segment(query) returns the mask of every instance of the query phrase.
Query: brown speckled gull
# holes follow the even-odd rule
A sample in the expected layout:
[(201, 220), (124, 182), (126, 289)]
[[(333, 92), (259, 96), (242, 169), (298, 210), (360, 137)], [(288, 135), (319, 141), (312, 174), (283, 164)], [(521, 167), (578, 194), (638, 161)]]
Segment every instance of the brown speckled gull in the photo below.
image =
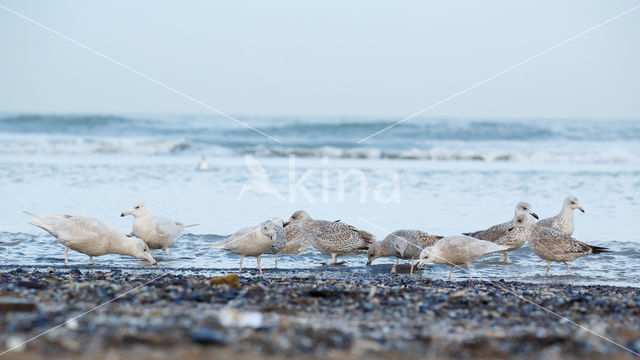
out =
[(314, 220), (304, 211), (300, 210), (295, 212), (285, 224), (285, 228), (291, 225), (296, 225), (308, 232), (308, 240), (310, 244), (323, 254), (327, 254), (332, 256), (332, 264), (337, 264), (337, 256), (342, 255), (363, 253), (367, 251), (370, 245), (374, 240), (373, 235), (363, 230), (359, 230), (352, 226), (339, 221), (334, 221)]
[(392, 265), (391, 273), (396, 273), (396, 269), (399, 259), (410, 260), (410, 273), (412, 276), (414, 265), (413, 260), (419, 258), (420, 253), (425, 247), (434, 245), (443, 236), (431, 235), (423, 231), (417, 230), (397, 230), (386, 236), (384, 240), (372, 243), (368, 251), (368, 258), (367, 265), (371, 265), (373, 260), (379, 257), (396, 257), (396, 264)]

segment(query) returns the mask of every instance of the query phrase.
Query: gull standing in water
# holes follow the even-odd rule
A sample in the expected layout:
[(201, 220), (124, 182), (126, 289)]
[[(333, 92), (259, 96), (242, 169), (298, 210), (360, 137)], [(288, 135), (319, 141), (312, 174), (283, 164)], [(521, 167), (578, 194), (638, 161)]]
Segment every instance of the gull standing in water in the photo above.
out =
[[(526, 202), (519, 202), (515, 209), (514, 218), (510, 221), (493, 226), (485, 230), (473, 232), (474, 233), (464, 233), (464, 235), (474, 237), (478, 239), (490, 241), (495, 242), (502, 237), (507, 234), (507, 231), (511, 226), (512, 221), (516, 219), (520, 214), (529, 214), (538, 220), (538, 215), (533, 211), (531, 205)], [(506, 263), (508, 260), (508, 256), (506, 252), (504, 252), (504, 262)]]
[(371, 265), (372, 261), (379, 257), (396, 257), (396, 263), (392, 266), (391, 273), (396, 273), (396, 269), (398, 264), (399, 259), (409, 260), (410, 264), (410, 275), (412, 275), (414, 267), (413, 260), (418, 259), (421, 252), (425, 247), (433, 245), (444, 236), (431, 235), (425, 232), (418, 230), (397, 230), (388, 235), (384, 240), (372, 243), (368, 250), (368, 260), (366, 265)]
[(174, 245), (177, 240), (186, 232), (184, 229), (195, 226), (198, 224), (186, 225), (182, 223), (167, 219), (152, 216), (148, 206), (143, 202), (138, 202), (129, 210), (121, 213), (121, 217), (129, 215), (134, 216), (133, 229), (129, 236), (135, 236), (145, 241), (151, 250), (161, 249), (169, 256), (169, 248)]
[(60, 214), (52, 214), (45, 216), (40, 216), (26, 212), (24, 212), (33, 217), (29, 224), (42, 228), (56, 238), (65, 248), (65, 265), (68, 265), (68, 248), (89, 256), (91, 263), (95, 265), (93, 257), (110, 254), (130, 255), (134, 257), (147, 260), (152, 264), (156, 264), (156, 260), (151, 255), (148, 247), (143, 240), (133, 237), (128, 237), (113, 226), (91, 217)]
[(450, 269), (448, 279), (450, 279), (452, 274), (453, 268), (457, 265), (466, 264), (469, 270), (469, 277), (472, 278), (472, 273), (470, 263), (486, 255), (507, 250), (508, 247), (496, 244), (492, 242), (486, 241), (463, 235), (456, 235), (443, 238), (436, 242), (435, 246), (426, 247), (420, 254), (420, 260), (418, 264), (419, 269), (423, 267), (427, 262), (449, 265)]
[(563, 203), (563, 207), (559, 214), (553, 217), (538, 221), (538, 225), (544, 226), (571, 236), (574, 230), (574, 209), (580, 210), (583, 214), (585, 211), (581, 206), (576, 197), (572, 196), (567, 196)]
[(339, 221), (313, 220), (303, 209), (295, 212), (285, 224), (285, 231), (288, 226), (296, 225), (308, 232), (308, 240), (313, 247), (324, 254), (331, 255), (332, 259), (332, 266), (337, 264), (337, 256), (362, 253), (366, 252), (374, 240), (374, 236), (366, 231), (359, 230), (352, 226)]
[(509, 223), (509, 227), (504, 235), (497, 240), (492, 242), (496, 243), (496, 244), (508, 247), (509, 248), (501, 253), (504, 254), (505, 263), (507, 260), (507, 253), (518, 249), (523, 246), (527, 239), (527, 233), (524, 224), (529, 223), (534, 223), (534, 217), (527, 213), (524, 213), (517, 215), (513, 221)]
[(260, 273), (262, 273), (262, 269), (260, 263), (260, 256), (264, 254), (276, 254), (282, 250), (286, 246), (285, 234), (281, 224), (283, 223), (282, 219), (276, 218), (266, 221), (256, 226), (244, 228), (231, 235), (226, 239), (216, 243), (212, 244), (212, 247), (225, 249), (241, 256), (239, 267), (239, 271), (242, 271), (242, 264), (244, 257), (249, 256), (257, 257), (257, 266)]
[(602, 253), (609, 252), (608, 248), (590, 245), (577, 240), (566, 234), (537, 224), (530, 218), (526, 218), (522, 224), (516, 224), (515, 227), (523, 227), (525, 231), (521, 234), (528, 239), (530, 249), (537, 255), (548, 262), (548, 264), (545, 275), (549, 273), (551, 262), (560, 262), (564, 263), (569, 274), (573, 275), (567, 262), (574, 260), (583, 256)]

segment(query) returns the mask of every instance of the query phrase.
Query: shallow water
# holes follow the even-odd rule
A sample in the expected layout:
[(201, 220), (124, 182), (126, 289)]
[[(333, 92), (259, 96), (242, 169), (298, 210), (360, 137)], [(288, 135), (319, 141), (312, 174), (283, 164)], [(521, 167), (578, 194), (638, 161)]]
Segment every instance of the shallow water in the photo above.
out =
[[(476, 230), (510, 219), (517, 201), (528, 201), (542, 218), (557, 214), (566, 195), (578, 196), (587, 214), (576, 212), (574, 237), (582, 241), (612, 248), (612, 253), (585, 257), (570, 263), (576, 276), (567, 278), (563, 264), (553, 264), (550, 279), (568, 282), (640, 285), (640, 222), (636, 221), (640, 208), (640, 125), (632, 121), (531, 121), (441, 120), (417, 121), (358, 146), (355, 141), (391, 123), (384, 120), (356, 119), (252, 119), (260, 128), (283, 139), (282, 145), (218, 119), (194, 117), (108, 117), (6, 115), (0, 118), (0, 265), (62, 265), (64, 248), (45, 232), (28, 224), (24, 209), (35, 213), (62, 212), (95, 216), (129, 233), (132, 219), (118, 217), (136, 201), (145, 200), (155, 214), (187, 223), (199, 223), (171, 249), (172, 260), (159, 263), (165, 269), (192, 268), (203, 269), (236, 268), (239, 257), (207, 246), (233, 231), (277, 215), (286, 219), (294, 210), (305, 209), (316, 219), (341, 220), (374, 233), (379, 240), (395, 229), (416, 228), (442, 236)], [(473, 264), (474, 275), (480, 278), (539, 281), (547, 265), (526, 247), (510, 255), (511, 264), (501, 265), (496, 254)], [(273, 187), (281, 196), (261, 192), (254, 187), (242, 193), (243, 187), (251, 177), (242, 155), (252, 153), (268, 175)], [(312, 250), (296, 256), (283, 256), (279, 264), (281, 268), (316, 269), (330, 259)], [(388, 271), (393, 259), (378, 259), (372, 267), (364, 267), (365, 255), (342, 258), (356, 272)], [(98, 264), (113, 266), (146, 266), (144, 262), (124, 256), (97, 257)], [(423, 276), (446, 277), (448, 270), (446, 266), (430, 265)], [(200, 155), (207, 155), (211, 171), (201, 172), (195, 170)], [(88, 264), (88, 257), (71, 251), (70, 264)], [(293, 186), (307, 172), (303, 190)], [(265, 269), (273, 266), (273, 256), (263, 259)], [(467, 276), (459, 268), (453, 275), (462, 280)], [(357, 171), (342, 182), (339, 178), (348, 171)], [(255, 259), (246, 259), (245, 267), (255, 267)]]

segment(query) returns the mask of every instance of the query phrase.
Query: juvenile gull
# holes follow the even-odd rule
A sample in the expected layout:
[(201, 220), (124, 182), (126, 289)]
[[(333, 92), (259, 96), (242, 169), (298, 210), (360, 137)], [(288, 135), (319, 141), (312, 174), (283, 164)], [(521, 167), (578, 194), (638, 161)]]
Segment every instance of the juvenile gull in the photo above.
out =
[(570, 275), (573, 275), (567, 262), (574, 260), (580, 257), (592, 254), (597, 254), (610, 251), (606, 248), (587, 244), (577, 240), (566, 234), (547, 227), (541, 226), (529, 218), (522, 224), (515, 225), (518, 227), (522, 226), (525, 230), (523, 234), (527, 237), (531, 250), (537, 255), (548, 262), (548, 265), (545, 274), (546, 276), (550, 269), (551, 262), (560, 262), (564, 263)]
[[(473, 232), (474, 233), (464, 233), (464, 235), (474, 237), (478, 239), (490, 241), (495, 242), (503, 236), (506, 235), (507, 231), (511, 226), (512, 221), (516, 219), (518, 215), (523, 214), (529, 214), (538, 220), (538, 215), (532, 211), (532, 208), (530, 204), (526, 202), (519, 202), (515, 209), (514, 218), (510, 221), (501, 224), (495, 225), (485, 230)], [(504, 254), (504, 262), (507, 262), (508, 256), (506, 252)]]
[(303, 209), (295, 212), (285, 224), (285, 228), (292, 225), (296, 225), (308, 232), (308, 240), (310, 244), (322, 253), (332, 255), (332, 265), (337, 264), (337, 256), (343, 255), (363, 253), (367, 251), (374, 239), (373, 235), (365, 231), (359, 230), (352, 226), (339, 221), (335, 221), (313, 220)]
[(225, 249), (241, 256), (239, 267), (239, 271), (242, 271), (242, 263), (245, 256), (252, 256), (257, 258), (257, 264), (259, 272), (262, 273), (262, 269), (260, 263), (260, 256), (263, 254), (276, 254), (282, 250), (286, 246), (285, 234), (282, 226), (283, 220), (275, 217), (274, 219), (266, 221), (256, 226), (244, 228), (231, 235), (226, 239), (216, 243), (212, 244), (212, 247)]
[(121, 213), (121, 217), (129, 215), (134, 216), (133, 227), (133, 231), (127, 236), (135, 236), (145, 241), (151, 250), (161, 249), (169, 256), (169, 247), (173, 246), (178, 239), (185, 233), (185, 229), (197, 225), (185, 225), (182, 223), (163, 218), (156, 217), (152, 216), (150, 210), (144, 202), (138, 202), (129, 210)]
[(419, 269), (423, 267), (425, 263), (430, 262), (441, 264), (450, 265), (450, 270), (448, 279), (450, 279), (455, 265), (466, 264), (469, 270), (469, 276), (472, 278), (470, 263), (486, 255), (507, 250), (507, 246), (498, 245), (492, 242), (486, 241), (463, 235), (456, 235), (443, 238), (436, 242), (435, 246), (426, 247), (420, 254), (420, 260), (418, 264)]
[(496, 244), (508, 247), (509, 248), (501, 253), (504, 254), (505, 263), (507, 260), (507, 252), (516, 250), (523, 246), (527, 239), (527, 233), (524, 224), (530, 223), (534, 223), (534, 218), (529, 213), (524, 213), (517, 215), (510, 225), (505, 234), (497, 240), (492, 242), (496, 243)]
[(574, 230), (574, 209), (579, 209), (583, 214), (585, 211), (580, 205), (577, 198), (573, 196), (567, 196), (563, 203), (563, 207), (559, 214), (553, 217), (538, 221), (538, 225), (550, 228), (568, 235), (572, 235)]
[(151, 255), (148, 247), (143, 240), (133, 237), (128, 237), (113, 226), (91, 217), (60, 214), (52, 214), (45, 216), (39, 216), (26, 212), (29, 215), (33, 217), (30, 224), (41, 228), (53, 235), (65, 248), (65, 265), (68, 265), (68, 248), (89, 256), (91, 263), (95, 264), (93, 257), (109, 254), (131, 255), (137, 258), (148, 260), (152, 264), (156, 264), (156, 260)]
[(309, 233), (300, 226), (293, 224), (288, 224), (284, 228), (286, 235), (286, 245), (280, 254), (297, 254), (311, 245), (309, 241)]
[(278, 254), (282, 253), (286, 246), (287, 245), (286, 240), (286, 233), (284, 229), (284, 221), (278, 217), (274, 217), (269, 221), (276, 225), (274, 229), (276, 236), (274, 241), (274, 245), (273, 254), (275, 254), (275, 267), (277, 270), (278, 262)]
[(396, 263), (392, 266), (391, 273), (396, 273), (396, 269), (399, 259), (409, 260), (410, 264), (410, 275), (412, 275), (414, 266), (413, 260), (419, 258), (420, 253), (425, 247), (434, 245), (439, 240), (443, 238), (442, 236), (432, 235), (419, 230), (397, 230), (386, 236), (384, 240), (375, 242), (371, 244), (368, 250), (368, 258), (367, 265), (371, 265), (373, 260), (379, 257), (396, 257)]

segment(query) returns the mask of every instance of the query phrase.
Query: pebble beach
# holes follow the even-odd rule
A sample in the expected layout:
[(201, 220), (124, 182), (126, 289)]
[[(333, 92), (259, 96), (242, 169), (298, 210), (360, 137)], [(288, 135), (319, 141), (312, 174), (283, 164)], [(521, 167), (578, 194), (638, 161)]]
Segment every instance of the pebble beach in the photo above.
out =
[[(3, 266), (0, 270), (0, 346), (4, 349), (18, 347), (1, 356), (6, 359), (41, 359), (53, 354), (66, 358), (127, 358), (148, 359), (231, 357), (242, 359), (260, 359), (281, 357), (330, 359), (431, 357), (438, 358), (507, 358), (517, 353), (521, 358), (597, 358), (620, 359), (635, 358), (640, 349), (640, 288), (599, 285), (572, 285), (566, 282), (531, 283), (514, 281), (465, 280), (449, 282), (427, 276), (429, 271), (410, 277), (406, 266), (399, 267), (400, 275), (391, 275), (375, 266), (373, 273), (352, 272), (348, 267), (328, 267), (320, 271), (307, 269), (267, 270), (260, 276), (254, 269), (240, 273), (221, 269), (220, 277), (199, 275), (197, 269), (173, 270), (169, 273), (161, 268), (122, 269), (105, 266), (91, 267), (35, 267)], [(23, 346), (19, 344), (63, 323)], [(610, 340), (606, 340), (581, 328), (586, 328)], [(78, 317), (102, 304), (99, 308)]]

